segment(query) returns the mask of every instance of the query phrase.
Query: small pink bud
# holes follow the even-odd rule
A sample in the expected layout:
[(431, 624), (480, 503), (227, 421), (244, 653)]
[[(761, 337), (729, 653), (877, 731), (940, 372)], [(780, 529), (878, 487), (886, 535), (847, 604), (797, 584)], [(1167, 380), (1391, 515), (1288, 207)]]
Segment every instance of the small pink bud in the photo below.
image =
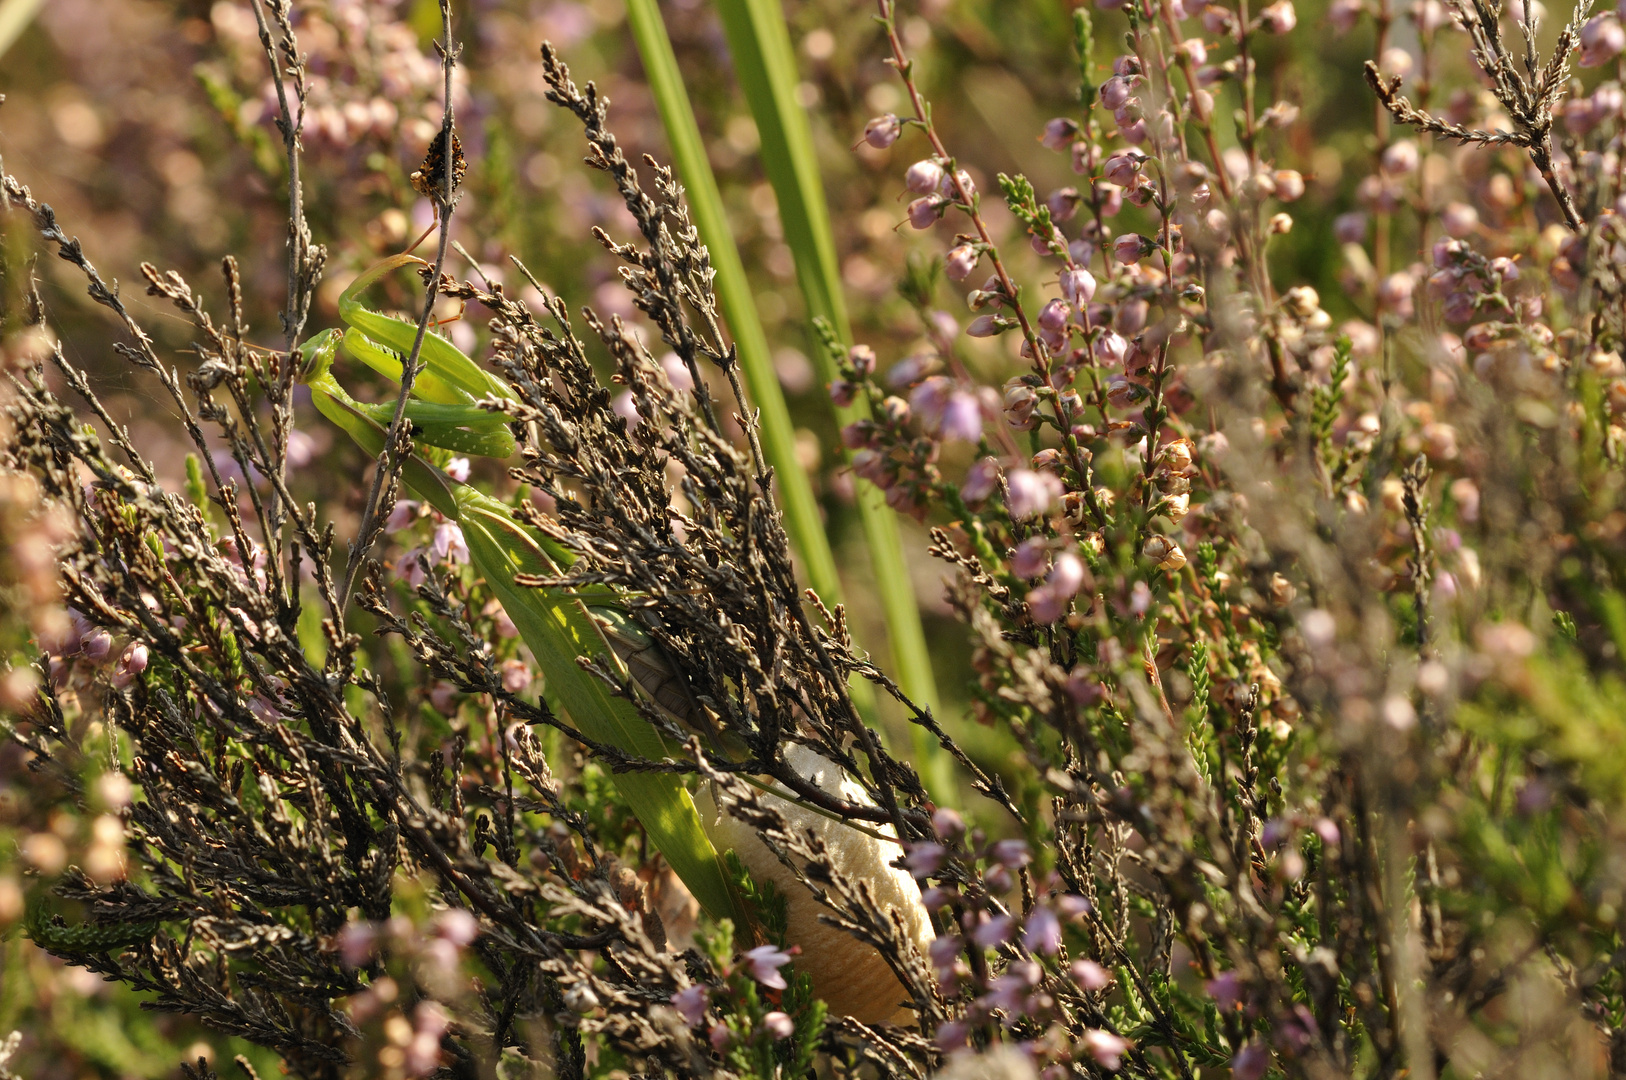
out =
[(905, 182), (908, 190), (918, 195), (930, 195), (937, 191), (944, 178), (944, 171), (941, 165), (929, 158), (915, 163), (906, 171)]
[(864, 130), (863, 141), (877, 149), (886, 149), (896, 142), (902, 131), (902, 122), (895, 114), (887, 113), (869, 120)]

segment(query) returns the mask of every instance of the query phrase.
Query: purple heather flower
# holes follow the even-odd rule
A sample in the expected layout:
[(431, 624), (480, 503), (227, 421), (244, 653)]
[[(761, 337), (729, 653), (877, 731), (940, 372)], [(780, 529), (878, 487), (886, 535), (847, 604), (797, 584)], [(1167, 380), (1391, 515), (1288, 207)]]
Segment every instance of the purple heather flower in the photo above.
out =
[(1032, 537), (1018, 545), (1010, 563), (1012, 573), (1023, 579), (1033, 579), (1043, 574), (1047, 568), (1049, 551), (1048, 542), (1042, 537)]
[(1047, 121), (1043, 134), (1039, 139), (1046, 148), (1056, 151), (1066, 150), (1078, 135), (1080, 130), (1076, 121), (1066, 117), (1057, 117)]
[(763, 1018), (763, 1027), (774, 1040), (779, 1041), (784, 1040), (794, 1034), (795, 1028), (794, 1023), (787, 1013), (780, 1011), (773, 1011), (766, 1014)]
[(1103, 990), (1112, 984), (1112, 976), (1103, 966), (1092, 960), (1082, 959), (1075, 962), (1070, 969), (1070, 974), (1076, 983), (1085, 991), (1096, 992)]
[(938, 911), (954, 902), (958, 894), (953, 890), (933, 885), (922, 893), (922, 902), (929, 911)]
[(1061, 939), (1061, 924), (1055, 912), (1048, 906), (1040, 905), (1035, 907), (1024, 928), (1024, 945), (1031, 951), (1052, 955), (1056, 954), (1059, 950)]
[(951, 395), (941, 414), (940, 433), (944, 439), (976, 443), (982, 438), (983, 422), (980, 403), (974, 394), (962, 390)]
[(918, 230), (924, 230), (932, 227), (939, 219), (946, 204), (940, 196), (932, 195), (919, 198), (911, 202), (907, 207), (908, 219), (912, 227)]
[(747, 951), (744, 955), (751, 969), (752, 977), (765, 986), (775, 989), (785, 989), (788, 985), (778, 969), (792, 960), (792, 954), (777, 949), (771, 945), (763, 945)]
[(1241, 1000), (1242, 986), (1240, 978), (1233, 972), (1225, 972), (1205, 984), (1205, 990), (1222, 1012), (1229, 1011), (1237, 1007)]
[(149, 648), (143, 643), (138, 641), (130, 644), (123, 652), (111, 680), (114, 688), (120, 690), (125, 689), (148, 667)]
[(1132, 232), (1118, 236), (1113, 244), (1114, 256), (1120, 263), (1131, 265), (1139, 261), (1147, 252), (1150, 243), (1139, 235)]
[(965, 1021), (953, 1020), (939, 1026), (934, 1036), (934, 1040), (939, 1049), (946, 1052), (964, 1047), (967, 1043), (969, 1032), (969, 1026)]
[(1270, 1052), (1263, 1043), (1253, 1042), (1246, 1046), (1234, 1056), (1231, 1063), (1232, 1073), (1232, 1080), (1261, 1080), (1268, 1068), (1270, 1060)]
[(1053, 298), (1041, 309), (1038, 319), (1040, 326), (1047, 330), (1058, 331), (1066, 327), (1072, 315), (1072, 309), (1068, 301), (1058, 298)]
[(1277, 0), (1277, 2), (1269, 5), (1260, 12), (1259, 21), (1261, 28), (1269, 33), (1281, 35), (1291, 32), (1296, 26), (1296, 11), (1291, 0)]
[(733, 1041), (733, 1033), (725, 1024), (719, 1023), (712, 1026), (708, 1033), (708, 1040), (713, 1049), (721, 1054)]
[(1059, 478), (1047, 473), (1041, 473), (1026, 469), (1014, 469), (1008, 475), (1008, 508), (1013, 519), (1024, 520), (1046, 513), (1060, 497), (1062, 485)]
[(1122, 1055), (1126, 1052), (1129, 1046), (1126, 1040), (1115, 1034), (1101, 1029), (1091, 1029), (1084, 1035), (1083, 1044), (1085, 1049), (1097, 1063), (1109, 1071), (1115, 1071), (1120, 1067)]
[(979, 925), (971, 933), (972, 940), (980, 947), (989, 948), (1005, 943), (1011, 940), (1015, 924), (1013, 918), (1008, 915), (998, 915)]
[(965, 169), (955, 171), (951, 179), (946, 173), (939, 187), (939, 194), (946, 200), (957, 203), (961, 201), (961, 190), (967, 200), (975, 198), (976, 194), (976, 186), (969, 173)]
[(922, 842), (911, 846), (904, 862), (915, 877), (923, 879), (931, 876), (938, 872), (947, 856), (947, 850), (943, 845), (930, 842)]
[(80, 643), (81, 650), (85, 658), (93, 662), (99, 662), (105, 659), (111, 651), (113, 644), (112, 635), (105, 629), (98, 628), (81, 638)]
[(1090, 271), (1082, 267), (1076, 267), (1063, 272), (1060, 278), (1060, 286), (1064, 297), (1072, 304), (1081, 308), (1089, 304), (1093, 299), (1096, 291), (1097, 283)]
[(1100, 86), (1099, 99), (1102, 105), (1111, 112), (1121, 108), (1131, 100), (1136, 77), (1114, 76)]
[(1028, 608), (1028, 614), (1036, 624), (1047, 625), (1058, 620), (1066, 611), (1069, 598), (1061, 595), (1047, 584), (1031, 590), (1024, 598)]
[(1032, 858), (1027, 842), (1021, 839), (1009, 839), (995, 842), (990, 853), (993, 860), (1011, 870), (1018, 869), (1029, 864)]
[(936, 161), (925, 159), (913, 164), (906, 172), (905, 181), (908, 190), (918, 195), (929, 195), (937, 191), (944, 178), (944, 170)]
[(673, 994), (670, 1000), (673, 1006), (689, 1027), (699, 1026), (703, 1022), (708, 1002), (708, 993), (705, 987), (700, 985), (692, 985)]
[(1323, 843), (1329, 847), (1339, 845), (1341, 837), (1338, 825), (1328, 817), (1322, 817), (1317, 820), (1314, 826), (1314, 830)]
[(920, 383), (911, 391), (909, 404), (919, 416), (922, 424), (929, 431), (935, 431), (941, 424), (954, 389), (954, 381), (945, 376), (931, 376)]
[(1109, 182), (1123, 188), (1135, 186), (1141, 167), (1147, 156), (1138, 150), (1126, 149), (1117, 151), (1108, 157), (1103, 165), (1103, 177)]
[(978, 503), (990, 496), (996, 488), (1000, 470), (998, 462), (994, 457), (983, 457), (970, 466), (961, 487), (961, 497), (969, 503)]
[(448, 462), (443, 471), (452, 479), (460, 483), (466, 483), (470, 474), (470, 463), (468, 457), (452, 457)]
[(872, 147), (878, 149), (886, 149), (896, 142), (902, 131), (902, 122), (895, 114), (887, 113), (869, 120), (864, 129), (863, 140)]
[(966, 827), (964, 820), (957, 811), (949, 807), (939, 807), (933, 812), (932, 819), (933, 828), (937, 835), (945, 839), (953, 839), (957, 838), (965, 833)]
[(1617, 57), (1626, 47), (1626, 31), (1613, 13), (1595, 15), (1583, 25), (1580, 35), (1580, 53), (1578, 64), (1582, 67), (1598, 67)]
[(954, 934), (934, 939), (928, 947), (929, 958), (934, 968), (941, 969), (951, 968), (959, 957), (964, 947), (964, 940)]
[(1342, 243), (1360, 243), (1364, 241), (1368, 227), (1366, 214), (1358, 211), (1352, 211), (1338, 216), (1334, 222), (1334, 233), (1337, 240)]

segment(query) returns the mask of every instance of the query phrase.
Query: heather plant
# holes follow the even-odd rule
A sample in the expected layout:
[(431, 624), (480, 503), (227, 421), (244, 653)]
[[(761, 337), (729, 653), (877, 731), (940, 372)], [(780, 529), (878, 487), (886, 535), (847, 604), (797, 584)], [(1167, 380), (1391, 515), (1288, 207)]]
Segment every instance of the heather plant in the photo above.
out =
[[(626, 300), (600, 289), (578, 312), (520, 258), (490, 260), (464, 44), (500, 13), (437, 5), (433, 62), (387, 5), (263, 2), (214, 9), (224, 48), (206, 94), (279, 187), (286, 257), (277, 276), (222, 259), (218, 285), (143, 263), (146, 293), (186, 321), (188, 345), (172, 357), (46, 198), (0, 168), (6, 228), (28, 226), (119, 333), (93, 365), (51, 327), (42, 262), (10, 262), (4, 443), (6, 799), (0, 915), (20, 948), (128, 987), (147, 1006), (242, 1040), (242, 1057), (188, 1060), (187, 1076), (281, 1066), (298, 1076), (1540, 1077), (1626, 1076), (1625, 510), (1620, 507), (1626, 397), (1620, 17), (1579, 5), (1548, 34), (1538, 2), (1334, 0), (1324, 25), (1372, 30), (1361, 141), (1311, 127), (1296, 96), (1315, 71), (1295, 6), (1129, 0), (1043, 10), (1035, 51), (1075, 104), (1033, 129), (1039, 165), (987, 174), (917, 55), (935, 25), (989, 49), (939, 4), (916, 14), (877, 0), (865, 34), (816, 9), (879, 59), (896, 83), (847, 134), (878, 176), (898, 279), (885, 299), (853, 284), (804, 116), (782, 12), (753, 0), (719, 3), (828, 396), (829, 454), (869, 501), (859, 518), (876, 572), (901, 574), (896, 533), (921, 525), (968, 660), (937, 701), (893, 580), (881, 600), (891, 655), (862, 648), (811, 498), (833, 481), (805, 469), (711, 160), (683, 12), (632, 0), (627, 13), (675, 164), (627, 153), (608, 100), (550, 42), (529, 65), (617, 213), (594, 214), (594, 237)], [(358, 139), (390, 139), (372, 83), (415, 72), (385, 97), (426, 116), (395, 179), (414, 190), (431, 255), (364, 260), (334, 289), (324, 229), (358, 198), (304, 178)], [(115, 364), (153, 390), (190, 446), (180, 484), (98, 386)], [(257, 40), (268, 123), (237, 100)], [(370, 473), (300, 465), (320, 437)], [(0, 1048), (0, 1070), (50, 1043), (43, 1025)], [(1307, 231), (1336, 259), (1305, 257)]]

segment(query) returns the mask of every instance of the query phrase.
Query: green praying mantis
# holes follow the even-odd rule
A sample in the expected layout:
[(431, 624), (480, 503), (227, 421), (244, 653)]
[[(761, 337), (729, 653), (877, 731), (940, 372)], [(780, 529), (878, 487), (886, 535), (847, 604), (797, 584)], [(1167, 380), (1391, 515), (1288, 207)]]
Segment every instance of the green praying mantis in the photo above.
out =
[[(490, 587), (541, 667), (550, 704), (588, 737), (641, 759), (678, 759), (681, 753), (626, 700), (577, 663), (577, 657), (599, 654), (618, 657), (663, 709), (678, 703), (657, 646), (632, 622), (610, 588), (546, 589), (517, 586), (519, 575), (557, 576), (574, 561), (570, 552), (517, 520), (507, 505), (449, 477), (440, 466), (450, 454), (509, 457), (516, 445), (503, 414), (481, 406), (480, 402), (516, 400), (507, 382), (482, 369), (443, 336), (428, 331), (420, 348), (421, 367), (404, 408), (415, 446), (402, 463), (402, 480), (419, 496), (462, 529), (472, 565)], [(347, 328), (318, 334), (301, 347), (301, 382), (310, 387), (316, 408), (372, 455), (381, 455), (396, 406), (359, 403), (344, 390), (331, 371), (339, 349), (398, 383), (417, 327), (366, 307), (361, 294), (390, 272), (422, 261), (406, 253), (382, 260), (359, 276), (339, 297), (339, 315)], [(617, 789), (650, 838), (708, 914), (748, 928), (751, 919), (680, 777), (672, 773), (629, 772), (612, 774)]]

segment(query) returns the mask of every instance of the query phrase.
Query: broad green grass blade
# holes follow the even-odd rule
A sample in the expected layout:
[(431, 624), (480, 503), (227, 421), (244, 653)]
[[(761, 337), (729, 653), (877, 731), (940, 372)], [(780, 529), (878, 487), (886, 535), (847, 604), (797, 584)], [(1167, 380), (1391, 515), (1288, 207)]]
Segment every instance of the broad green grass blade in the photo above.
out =
[(762, 446), (777, 477), (788, 533), (804, 565), (809, 583), (826, 603), (841, 602), (839, 578), (809, 479), (796, 458), (794, 431), (747, 278), (724, 211), (723, 204), (656, 0), (628, 0), (627, 9), (633, 33), (668, 139), (677, 170), (687, 190), (690, 211), (716, 271), (716, 289), (724, 315), (736, 345), (752, 404), (761, 411)]
[[(775, 192), (784, 236), (792, 252), (809, 319), (825, 318), (845, 346), (853, 344), (828, 208), (806, 112), (796, 99), (797, 67), (787, 24), (778, 0), (716, 0), (742, 90), (758, 127), (764, 169)], [(903, 555), (896, 517), (878, 488), (862, 482), (857, 485), (858, 504), (892, 648), (894, 665), (901, 688), (918, 704), (938, 712), (937, 690), (916, 600)], [(942, 799), (953, 793), (948, 761), (923, 729), (913, 728), (918, 767), (934, 795)], [(826, 384), (838, 377), (830, 358), (810, 330), (810, 350), (821, 381)], [(869, 415), (868, 402), (861, 399), (850, 407), (833, 407), (842, 426)]]

